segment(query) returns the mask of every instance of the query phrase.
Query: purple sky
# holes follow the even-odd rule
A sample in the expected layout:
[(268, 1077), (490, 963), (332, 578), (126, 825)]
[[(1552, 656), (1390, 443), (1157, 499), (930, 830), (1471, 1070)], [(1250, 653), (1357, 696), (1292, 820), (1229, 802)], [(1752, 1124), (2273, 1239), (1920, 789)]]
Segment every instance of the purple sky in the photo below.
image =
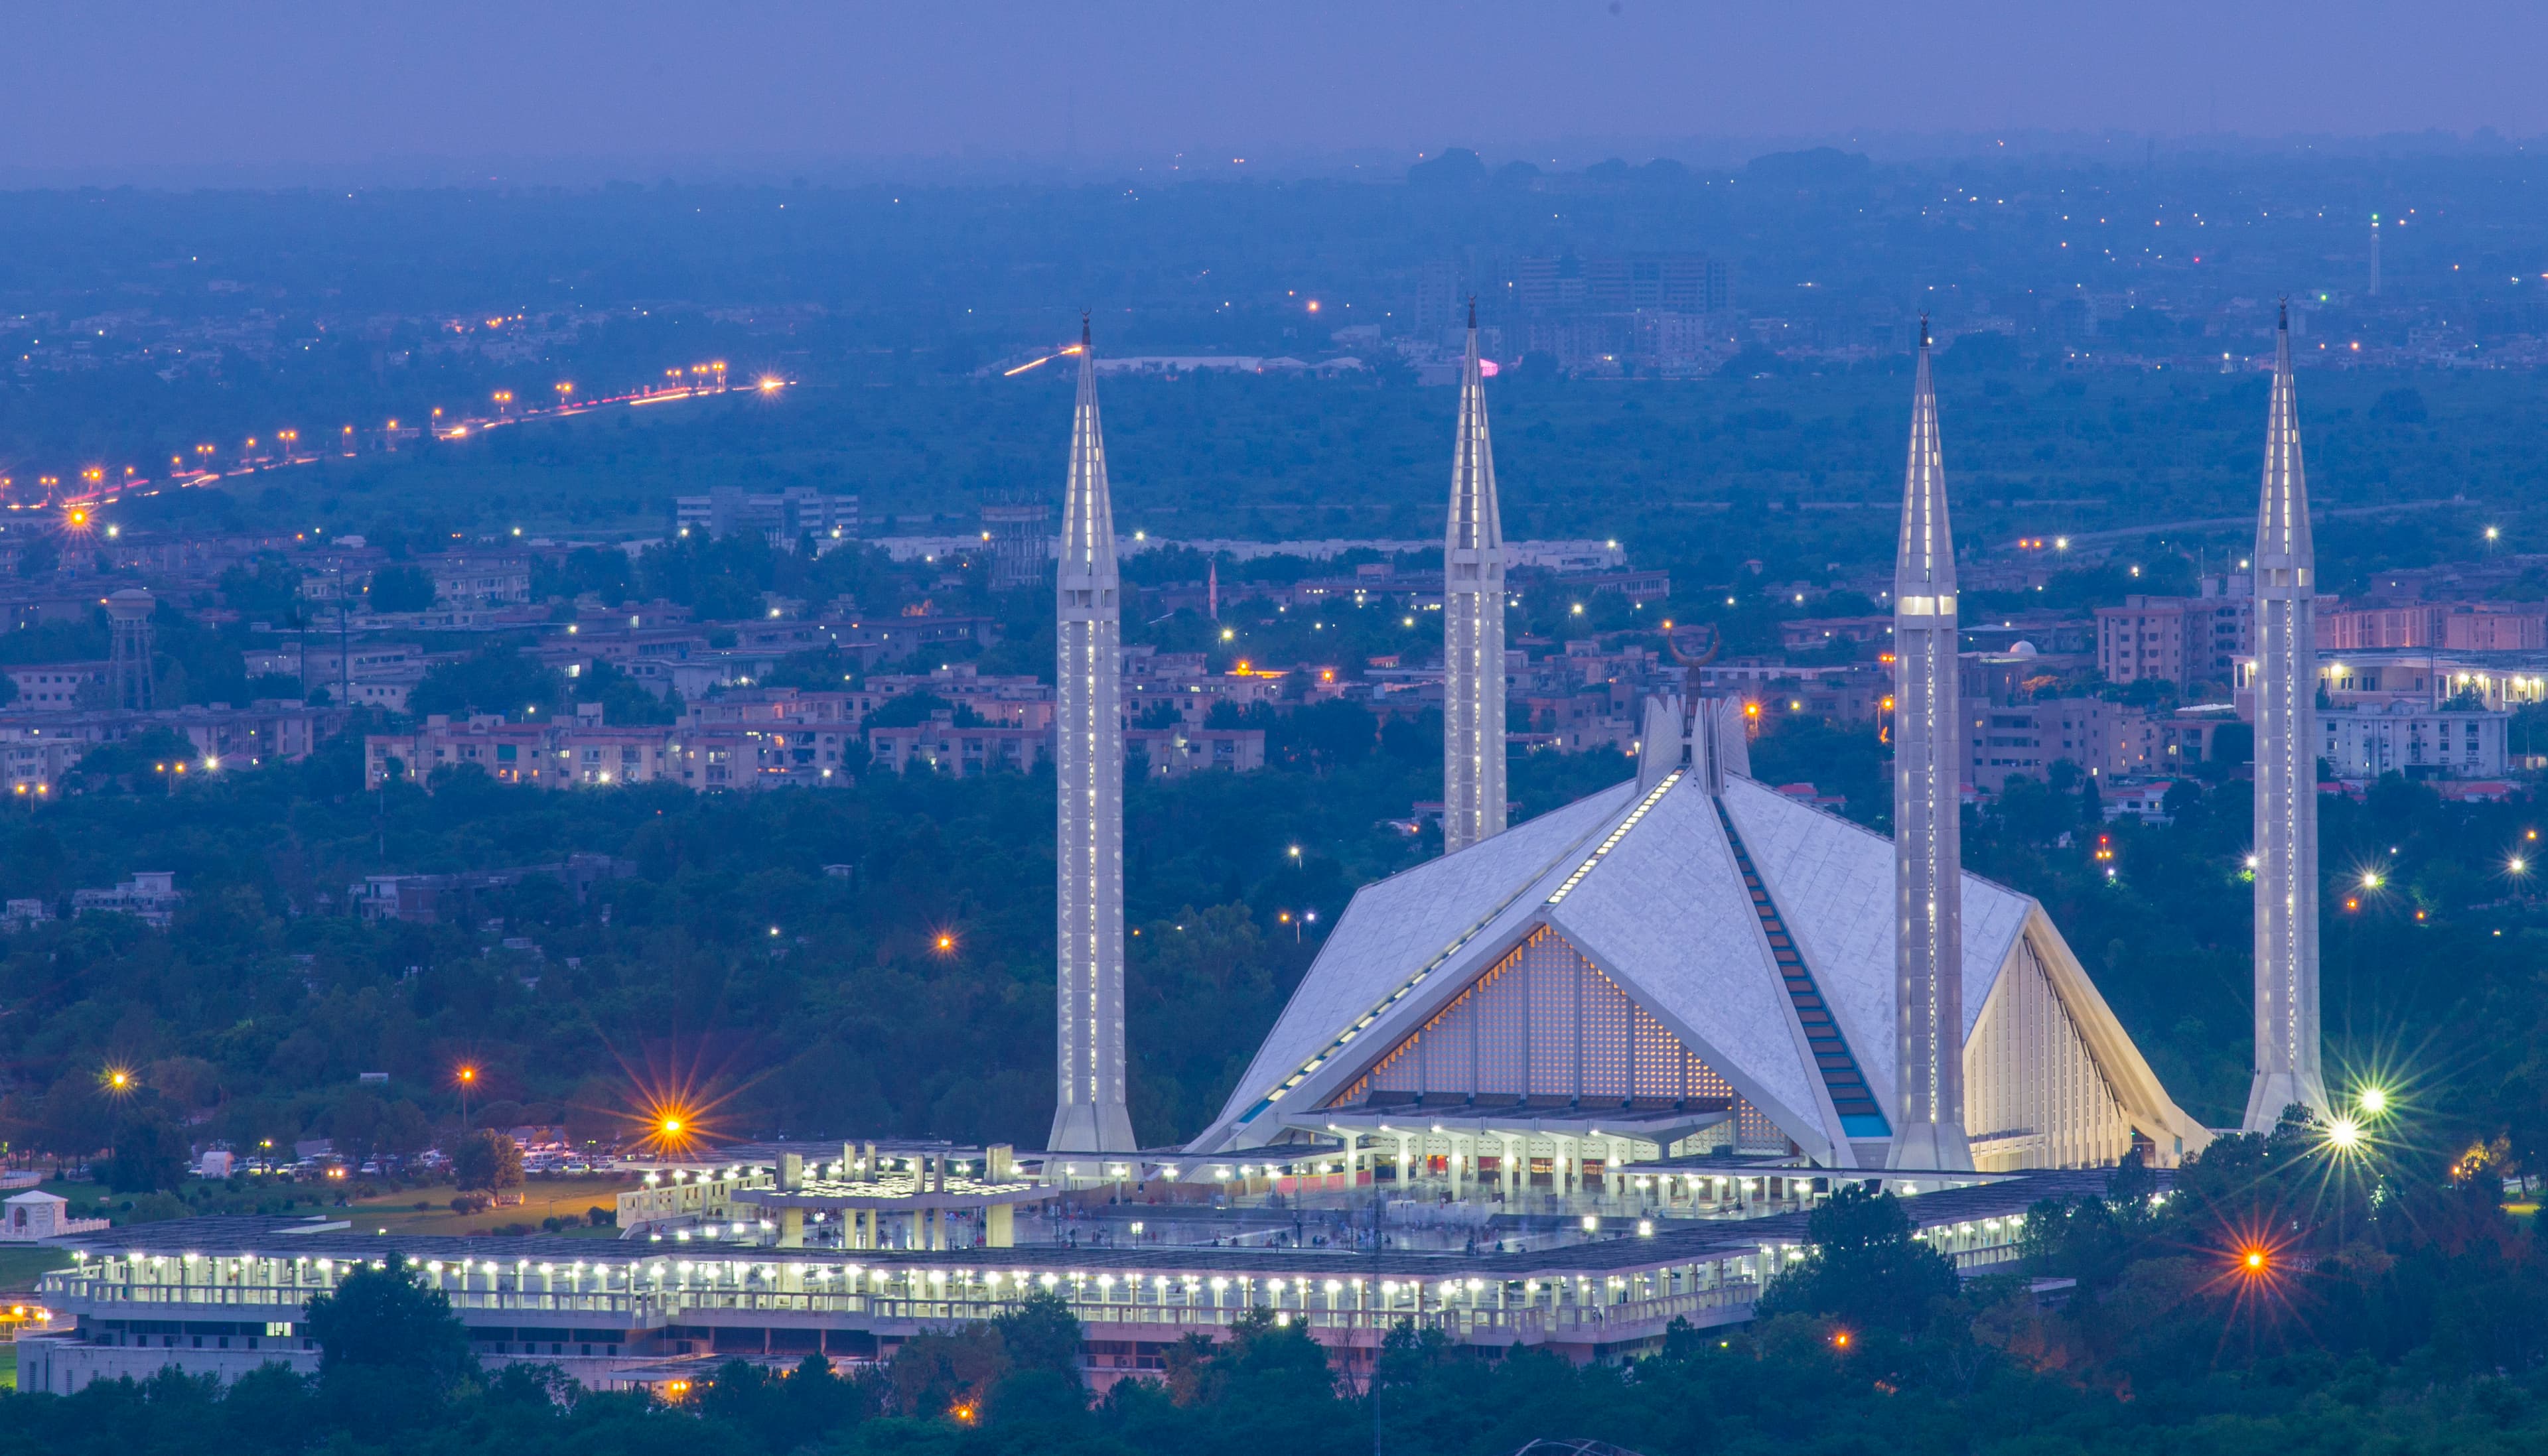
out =
[(950, 156), (1060, 158), (1066, 138), (1089, 161), (1261, 152), (1269, 163), (1361, 150), (1380, 163), (1454, 142), (1500, 155), (1651, 140), (2061, 131), (2276, 136), (2495, 128), (2516, 137), (2548, 133), (2548, 4), (2320, 0), (2317, 3), (1756, 3), (1723, 6), (1637, 0), (1092, 3), (1058, 0), (871, 4), (538, 0), (214, 5), (95, 2), (14, 7), (0, 70), (0, 167), (65, 178), (182, 168), (326, 169), (424, 158), (632, 160), (697, 170), (722, 162)]

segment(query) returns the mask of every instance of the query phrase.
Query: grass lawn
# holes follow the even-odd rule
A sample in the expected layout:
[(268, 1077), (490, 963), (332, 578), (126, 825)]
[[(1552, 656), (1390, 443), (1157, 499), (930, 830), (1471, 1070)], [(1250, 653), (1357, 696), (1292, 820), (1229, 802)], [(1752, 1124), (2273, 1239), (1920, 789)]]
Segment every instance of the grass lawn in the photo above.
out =
[(41, 1273), (69, 1266), (72, 1261), (67, 1250), (45, 1247), (0, 1248), (0, 1294), (32, 1290)]
[(17, 1353), (14, 1341), (0, 1341), (0, 1390), (15, 1391), (17, 1384)]
[[(507, 1225), (528, 1224), (535, 1228), (549, 1217), (564, 1217), (582, 1221), (590, 1207), (612, 1208), (616, 1193), (637, 1186), (633, 1179), (612, 1175), (530, 1179), (517, 1191), (524, 1198), (521, 1206), (496, 1207), (475, 1215), (457, 1215), (448, 1207), (458, 1191), (449, 1185), (398, 1192), (360, 1201), (345, 1209), (313, 1209), (331, 1218), (347, 1219), (360, 1231), (386, 1230), (391, 1237), (403, 1234), (449, 1236), (486, 1233)], [(616, 1237), (615, 1228), (574, 1229), (578, 1235), (605, 1239)]]

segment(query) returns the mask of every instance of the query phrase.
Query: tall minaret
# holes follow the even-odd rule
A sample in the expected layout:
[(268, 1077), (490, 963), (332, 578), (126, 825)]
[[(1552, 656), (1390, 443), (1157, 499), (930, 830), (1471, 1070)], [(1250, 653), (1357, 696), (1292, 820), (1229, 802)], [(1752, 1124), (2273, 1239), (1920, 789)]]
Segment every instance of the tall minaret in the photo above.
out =
[(1470, 301), (1467, 353), (1463, 372), (1445, 556), (1444, 644), (1444, 850), (1449, 854), (1494, 836), (1505, 827), (1504, 560), (1480, 361), (1475, 300)]
[(1088, 327), (1084, 318), (1057, 583), (1056, 762), (1057, 791), (1057, 1106), (1046, 1148), (1073, 1152), (1130, 1152), (1138, 1149), (1127, 1113), (1124, 1003), (1122, 821), (1124, 744), (1120, 706), (1120, 583)]
[(2293, 379), (2287, 302), (2278, 328), (2254, 565), (2255, 670), (2254, 829), (2254, 1072), (2243, 1127), (2250, 1131), (2270, 1131), (2285, 1108), (2297, 1102), (2323, 1116), (2328, 1109), (2320, 1068), (2316, 726), (2317, 670), (2313, 610), (2317, 587)]
[(1895, 696), (1893, 820), (1897, 894), (1897, 1076), (1895, 1118), (1888, 1167), (1903, 1170), (1972, 1170), (1973, 1164), (1963, 1121), (1959, 823), (1962, 745), (1959, 702), (1956, 582), (1947, 505), (1926, 315), (1922, 316), (1894, 598)]
[(2381, 292), (2381, 224), (2379, 214), (2372, 214), (2369, 259), (2368, 296), (2378, 298)]

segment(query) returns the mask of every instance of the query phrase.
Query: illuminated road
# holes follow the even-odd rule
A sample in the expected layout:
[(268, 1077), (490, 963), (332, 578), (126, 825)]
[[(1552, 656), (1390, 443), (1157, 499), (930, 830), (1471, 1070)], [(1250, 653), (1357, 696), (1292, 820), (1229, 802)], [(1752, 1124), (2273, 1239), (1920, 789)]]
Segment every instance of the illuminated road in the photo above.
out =
[[(746, 387), (723, 383), (642, 389), (623, 394), (483, 417), (466, 418), (452, 425), (430, 427), (438, 440), (461, 440), (506, 426), (593, 413), (609, 410), (654, 406), (739, 393), (772, 395), (795, 382), (767, 376)], [(126, 496), (148, 497), (166, 490), (213, 486), (228, 480), (333, 459), (357, 458), (358, 451), (251, 456), (227, 469), (178, 470), (165, 479), (135, 476), (76, 495), (54, 497), (33, 504), (10, 503), (8, 509), (93, 508), (115, 503)]]

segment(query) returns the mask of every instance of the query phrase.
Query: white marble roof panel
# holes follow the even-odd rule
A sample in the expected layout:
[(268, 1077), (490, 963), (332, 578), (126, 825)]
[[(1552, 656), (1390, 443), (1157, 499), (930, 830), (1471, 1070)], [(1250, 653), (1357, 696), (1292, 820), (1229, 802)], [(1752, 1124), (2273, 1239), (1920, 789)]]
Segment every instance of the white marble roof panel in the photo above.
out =
[(1501, 933), (1479, 934), (1482, 919), (1521, 921), (1536, 913), (1545, 894), (1522, 894), (1538, 881), (1575, 865), (1569, 852), (1635, 801), (1635, 781), (1627, 780), (1530, 820), (1459, 853), (1428, 862), (1360, 889), (1342, 915), (1209, 1133), (1196, 1145), (1209, 1141), (1424, 966), (1467, 936), (1474, 947)]
[(1556, 924), (1581, 950), (1627, 979), (1655, 1012), (1705, 1043), (1703, 1054), (1783, 1122), (1799, 1117), (1831, 1138), (1839, 1130), (1824, 1127), (1814, 1074), (1792, 1025), (1788, 1000), (1709, 795), (1695, 775), (1679, 782), (1552, 912)]
[[(1870, 1085), (1889, 1094), (1895, 1078), (1895, 898), (1892, 841), (1864, 827), (1746, 778), (1728, 776), (1724, 803), (1827, 999), (1832, 1003)], [(2031, 898), (1966, 871), (1962, 876), (1963, 1030), (1968, 1037), (2033, 905)]]

